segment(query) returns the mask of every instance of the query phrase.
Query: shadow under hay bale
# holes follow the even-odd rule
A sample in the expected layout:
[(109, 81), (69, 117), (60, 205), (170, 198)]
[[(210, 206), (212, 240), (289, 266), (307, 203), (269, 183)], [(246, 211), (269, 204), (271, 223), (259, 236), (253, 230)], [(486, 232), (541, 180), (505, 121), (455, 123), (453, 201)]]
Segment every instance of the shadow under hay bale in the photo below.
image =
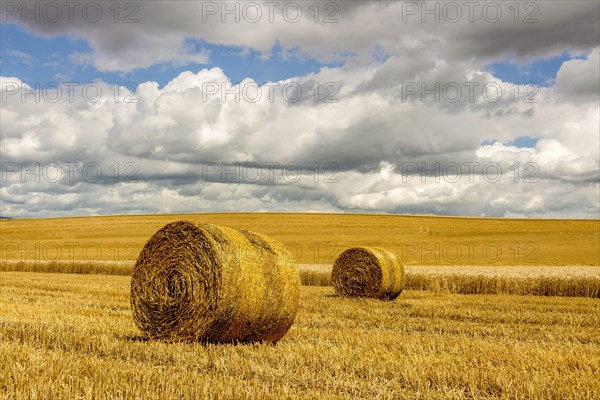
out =
[(230, 228), (184, 221), (178, 221), (167, 225), (152, 236), (141, 252), (135, 265), (131, 283), (131, 303), (134, 321), (143, 333), (151, 338), (174, 341), (243, 342), (261, 341), (274, 343), (281, 339), (292, 325), (298, 309), (300, 283), (296, 266), (283, 244), (263, 235)]
[(346, 250), (335, 261), (332, 272), (332, 280), (336, 294), (347, 297), (361, 297), (376, 298), (384, 300), (392, 300), (398, 297), (404, 288), (404, 268), (395, 253), (385, 248), (373, 247), (359, 247)]

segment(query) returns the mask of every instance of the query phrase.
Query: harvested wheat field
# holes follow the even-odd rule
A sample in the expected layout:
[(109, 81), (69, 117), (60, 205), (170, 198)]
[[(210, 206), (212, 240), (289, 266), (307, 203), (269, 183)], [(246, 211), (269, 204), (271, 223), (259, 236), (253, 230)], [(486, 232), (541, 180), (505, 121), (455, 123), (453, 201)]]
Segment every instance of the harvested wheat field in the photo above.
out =
[(232, 398), (290, 398), (294, 399), (353, 398), (459, 399), (478, 398), (591, 399), (600, 397), (600, 339), (596, 331), (600, 323), (600, 300), (585, 298), (485, 295), (457, 295), (405, 290), (395, 302), (333, 297), (333, 288), (303, 287), (297, 319), (286, 336), (276, 346), (265, 344), (194, 344), (147, 341), (133, 323), (129, 301), (130, 278), (117, 276), (22, 273), (2, 273), (0, 305), (0, 361), (4, 367), (0, 379), (0, 390), (4, 398), (35, 398), (54, 399), (77, 398), (157, 399)]
[(212, 214), (156, 215), (61, 218), (52, 219), (0, 220), (1, 246), (0, 259), (26, 261), (134, 261), (149, 237), (169, 222), (183, 219), (259, 232), (282, 242), (298, 263), (311, 264), (331, 264), (347, 248), (361, 246), (385, 247), (397, 253), (404, 265), (503, 266), (507, 265), (572, 266), (600, 266), (600, 220), (543, 220), (442, 217), (392, 215), (240, 213), (217, 213)]
[[(104, 217), (0, 221), (2, 260), (0, 267), (0, 399), (115, 399), (278, 398), (301, 399), (345, 398), (386, 399), (587, 399), (600, 398), (600, 340), (596, 330), (600, 323), (600, 267), (598, 251), (598, 221), (506, 220), (402, 216), (266, 214), (197, 215)], [(182, 341), (150, 334), (138, 326), (131, 303), (133, 266), (146, 242), (164, 225), (182, 219), (239, 228), (282, 242), (289, 253), (285, 262), (297, 264), (302, 286), (293, 324), (274, 331), (277, 340), (243, 335), (238, 339), (258, 339), (252, 343), (238, 343), (233, 336), (223, 337), (232, 343), (213, 343), (204, 336)], [(337, 297), (332, 284), (332, 264), (341, 251), (358, 246), (390, 246), (405, 267), (404, 289), (395, 300)], [(516, 242), (522, 251), (526, 244), (536, 243), (535, 264), (502, 253), (501, 263), (488, 253), (472, 253), (473, 258), (449, 263), (450, 250), (458, 247), (513, 251)], [(180, 273), (177, 279), (167, 279), (164, 287), (186, 300), (188, 275)], [(178, 252), (168, 252), (158, 257), (177, 264)], [(263, 323), (277, 307), (261, 308)], [(229, 294), (247, 294), (243, 285)], [(424, 258), (417, 252), (424, 242)], [(242, 257), (237, 249), (227, 254)]]

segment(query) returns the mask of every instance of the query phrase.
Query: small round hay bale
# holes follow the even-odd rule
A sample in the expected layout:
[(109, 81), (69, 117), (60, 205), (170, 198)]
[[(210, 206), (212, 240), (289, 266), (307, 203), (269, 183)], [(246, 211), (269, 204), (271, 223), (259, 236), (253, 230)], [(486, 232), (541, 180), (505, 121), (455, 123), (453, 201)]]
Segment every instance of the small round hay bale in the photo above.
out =
[(404, 268), (395, 253), (385, 248), (373, 247), (356, 247), (344, 251), (336, 260), (333, 266), (332, 277), (334, 288), (337, 294), (346, 297), (364, 297), (391, 300), (397, 298), (404, 288)]
[(134, 321), (141, 331), (150, 338), (172, 341), (245, 342), (260, 341), (275, 343), (283, 337), (291, 326), (296, 315), (299, 301), (300, 282), (296, 266), (283, 244), (258, 233), (186, 221), (179, 221), (168, 224), (153, 235), (143, 248), (136, 262), (131, 282), (131, 303)]

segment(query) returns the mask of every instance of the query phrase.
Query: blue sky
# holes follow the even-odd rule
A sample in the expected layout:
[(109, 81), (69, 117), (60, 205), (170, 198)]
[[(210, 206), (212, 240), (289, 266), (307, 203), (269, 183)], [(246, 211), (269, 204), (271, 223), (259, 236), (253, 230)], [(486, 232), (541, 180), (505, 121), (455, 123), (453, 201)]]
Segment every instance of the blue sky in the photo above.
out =
[[(110, 83), (126, 84), (130, 82), (138, 83), (148, 81), (157, 81), (161, 87), (183, 71), (190, 70), (194, 71), (217, 66), (235, 83), (249, 77), (260, 83), (285, 79), (317, 72), (324, 66), (342, 65), (341, 63), (325, 64), (304, 55), (296, 49), (284, 51), (278, 43), (271, 50), (270, 57), (264, 59), (258, 51), (241, 47), (214, 45), (192, 37), (185, 40), (185, 46), (198, 52), (207, 49), (210, 55), (208, 64), (204, 65), (193, 63), (178, 65), (163, 63), (125, 73), (108, 73), (98, 71), (89, 65), (76, 64), (70, 61), (69, 55), (76, 53), (88, 53), (92, 50), (86, 41), (63, 35), (51, 37), (45, 37), (27, 32), (20, 26), (4, 23), (0, 25), (2, 41), (2, 48), (0, 54), (2, 61), (1, 67), (3, 76), (17, 76), (28, 84), (67, 81), (85, 83), (100, 80)], [(562, 63), (573, 58), (567, 51), (561, 55), (524, 64), (508, 61), (489, 64), (484, 69), (491, 72), (504, 81), (517, 84), (534, 83), (539, 86), (548, 86), (553, 82)], [(384, 62), (387, 56), (377, 55), (375, 49), (371, 53), (378, 62)]]
[(547, 87), (552, 85), (556, 77), (558, 71), (563, 63), (574, 58), (586, 58), (584, 57), (573, 57), (567, 51), (562, 54), (554, 57), (543, 59), (539, 59), (529, 63), (521, 64), (514, 62), (504, 62), (492, 63), (485, 68), (503, 81), (519, 84), (533, 83), (540, 87)]
[[(521, 136), (509, 141), (502, 143), (507, 146), (513, 146), (519, 148), (534, 148), (540, 139), (538, 138), (527, 136)], [(481, 142), (481, 146), (492, 145), (498, 141), (494, 140), (485, 140)]]
[(205, 68), (220, 67), (235, 84), (249, 76), (260, 84), (270, 81), (276, 81), (317, 72), (324, 66), (332, 66), (340, 64), (322, 64), (315, 60), (305, 56), (295, 49), (284, 51), (278, 43), (271, 50), (270, 58), (263, 58), (259, 52), (241, 47), (213, 45), (201, 40), (190, 38), (185, 40), (186, 47), (198, 52), (207, 49), (210, 53), (208, 64), (191, 63), (184, 65), (176, 65), (164, 63), (126, 73), (107, 73), (98, 71), (89, 65), (79, 65), (70, 61), (69, 55), (76, 53), (89, 53), (91, 49), (85, 40), (65, 36), (45, 37), (30, 33), (15, 24), (0, 24), (2, 42), (1, 57), (2, 61), (1, 68), (3, 76), (15, 76), (31, 85), (39, 81), (42, 86), (49, 82), (77, 82), (82, 84), (99, 80), (114, 84), (140, 83), (147, 81), (157, 81), (161, 87), (182, 72), (190, 70), (195, 71)]

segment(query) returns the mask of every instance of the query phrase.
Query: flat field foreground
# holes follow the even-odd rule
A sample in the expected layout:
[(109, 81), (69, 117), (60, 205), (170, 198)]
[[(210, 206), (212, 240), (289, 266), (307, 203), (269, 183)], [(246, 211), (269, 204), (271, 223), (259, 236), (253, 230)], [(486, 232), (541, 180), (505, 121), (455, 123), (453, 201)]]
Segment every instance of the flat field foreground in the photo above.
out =
[(292, 213), (287, 214), (269, 213), (224, 213), (214, 214), (154, 215), (0, 220), (0, 259), (29, 262), (50, 261), (134, 261), (146, 241), (159, 229), (169, 222), (184, 219), (201, 221), (264, 233), (285, 243), (296, 262), (307, 264), (331, 264), (343, 250), (356, 246), (384, 246), (396, 251), (405, 265), (480, 266), (568, 266), (600, 266), (600, 220), (545, 220), (433, 217), (420, 216)]
[[(600, 399), (600, 239), (600, 221), (558, 220), (525, 220), (402, 216), (317, 214), (195, 214), (14, 220), (0, 220), (0, 399), (187, 399), (210, 398), (347, 399)], [(278, 344), (195, 344), (146, 341), (132, 321), (129, 299), (130, 276), (135, 259), (149, 237), (168, 222), (187, 219), (252, 230), (269, 235), (284, 242), (299, 265), (303, 293), (295, 324)], [(331, 282), (332, 263), (344, 249), (355, 246), (386, 246), (397, 252), (406, 268), (406, 290), (393, 302), (335, 297)]]
[(1, 274), (0, 319), (0, 399), (171, 399), (230, 398), (331, 399), (340, 398), (397, 399), (489, 399), (504, 398), (527, 399), (600, 399), (600, 335), (600, 299), (585, 298), (487, 295), (459, 295), (405, 290), (394, 302), (334, 297), (332, 287), (303, 287), (300, 309), (293, 327), (277, 345), (255, 344), (197, 344), (150, 342), (144, 340), (132, 321), (129, 303), (129, 278), (122, 276), (5, 272)]

